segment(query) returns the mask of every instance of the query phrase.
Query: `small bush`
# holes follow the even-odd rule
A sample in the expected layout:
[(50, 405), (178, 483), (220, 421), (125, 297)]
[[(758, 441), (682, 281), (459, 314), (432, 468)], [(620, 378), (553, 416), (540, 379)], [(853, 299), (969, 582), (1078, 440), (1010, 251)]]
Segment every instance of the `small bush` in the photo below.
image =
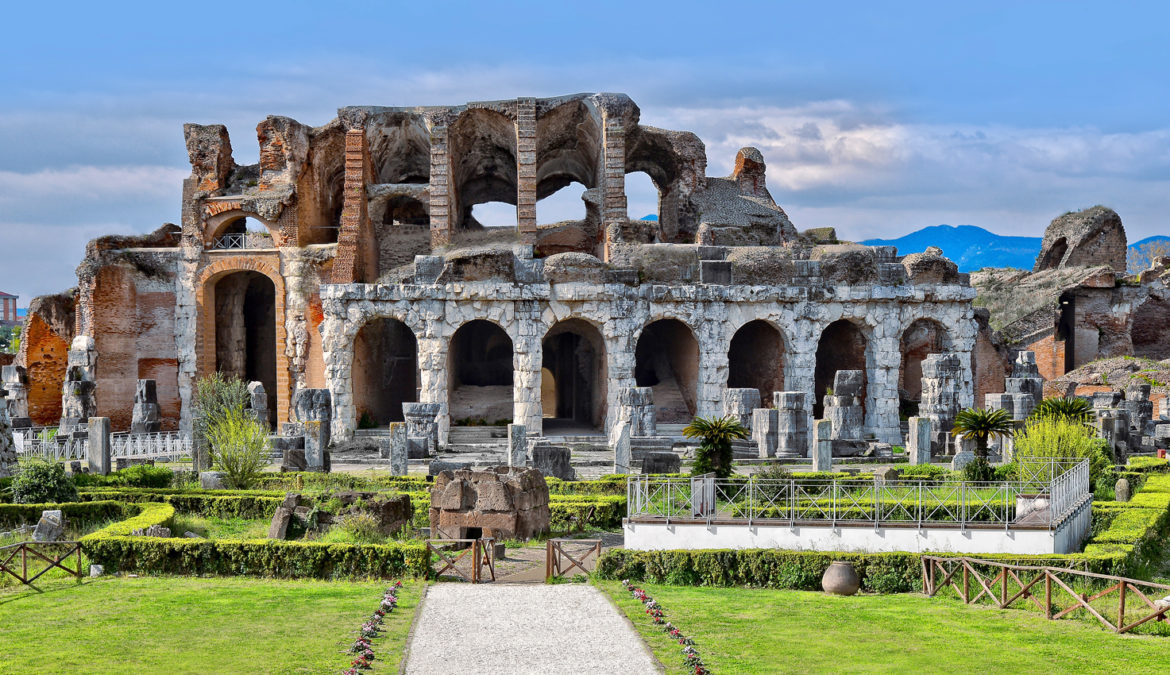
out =
[(900, 466), (902, 479), (922, 479), (943, 480), (950, 476), (950, 470), (944, 467), (930, 464)]
[(990, 482), (995, 480), (995, 470), (985, 457), (980, 456), (964, 466), (962, 472), (963, 480), (969, 482)]
[(175, 477), (174, 473), (170, 468), (145, 465), (139, 465), (117, 471), (107, 476), (103, 476), (99, 474), (79, 474), (74, 476), (75, 484), (79, 487), (135, 487), (160, 489), (171, 487)]
[[(385, 537), (380, 533), (377, 519), (370, 513), (363, 511), (356, 511), (345, 515), (332, 528), (324, 540), (331, 543), (340, 543), (345, 542), (363, 544), (373, 544), (384, 543)], [(337, 537), (334, 533), (339, 533), (344, 536)]]
[(749, 437), (750, 431), (731, 416), (709, 419), (697, 417), (682, 430), (686, 437), (700, 439), (700, 445), (696, 452), (691, 474), (699, 475), (713, 472), (719, 478), (726, 478), (732, 474), (732, 441)]
[(56, 503), (77, 501), (78, 497), (76, 487), (71, 477), (67, 475), (63, 464), (38, 458), (31, 458), (21, 462), (19, 472), (12, 481), (13, 501), (17, 503)]
[(225, 481), (228, 486), (235, 489), (249, 489), (257, 483), (262, 470), (269, 460), (270, 452), (267, 429), (264, 424), (247, 414), (241, 408), (228, 411), (208, 428), (208, 439), (214, 464), (226, 474)]
[(1096, 485), (1101, 476), (1108, 470), (1112, 462), (1107, 449), (1107, 443), (1102, 439), (1096, 437), (1093, 429), (1077, 421), (1056, 417), (1047, 417), (1028, 421), (1024, 430), (1017, 434), (1015, 440), (1015, 459), (1018, 463), (1028, 459), (1090, 459), (1090, 485)]

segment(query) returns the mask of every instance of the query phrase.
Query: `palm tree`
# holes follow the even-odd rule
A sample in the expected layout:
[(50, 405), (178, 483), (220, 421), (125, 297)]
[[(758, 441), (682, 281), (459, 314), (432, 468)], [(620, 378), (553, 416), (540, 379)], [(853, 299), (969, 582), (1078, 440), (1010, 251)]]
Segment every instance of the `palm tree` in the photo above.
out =
[(1064, 419), (1088, 425), (1092, 418), (1092, 406), (1086, 399), (1074, 397), (1053, 397), (1044, 400), (1037, 404), (1029, 416), (1030, 419)]
[(1004, 438), (1014, 436), (1014, 426), (1011, 416), (1003, 409), (981, 409), (969, 408), (959, 412), (956, 416), (952, 432), (956, 436), (960, 436), (973, 439), (976, 444), (976, 457), (985, 460), (988, 454), (988, 447), (990, 439), (994, 437)]
[(732, 474), (732, 441), (738, 439), (747, 439), (751, 432), (732, 415), (718, 418), (706, 418), (696, 417), (682, 431), (687, 438), (697, 438), (702, 439), (692, 469), (693, 474), (715, 473), (717, 477), (726, 478)]

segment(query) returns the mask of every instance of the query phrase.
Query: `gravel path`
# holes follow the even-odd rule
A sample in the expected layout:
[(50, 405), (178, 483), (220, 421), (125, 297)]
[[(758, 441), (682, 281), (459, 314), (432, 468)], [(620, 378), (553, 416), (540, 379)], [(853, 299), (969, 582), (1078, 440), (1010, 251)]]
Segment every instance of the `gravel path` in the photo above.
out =
[(413, 629), (405, 673), (423, 675), (462, 672), (482, 674), (634, 674), (641, 675), (663, 671), (630, 624), (598, 589), (584, 584), (541, 585), (474, 585), (458, 583), (441, 583), (430, 586)]

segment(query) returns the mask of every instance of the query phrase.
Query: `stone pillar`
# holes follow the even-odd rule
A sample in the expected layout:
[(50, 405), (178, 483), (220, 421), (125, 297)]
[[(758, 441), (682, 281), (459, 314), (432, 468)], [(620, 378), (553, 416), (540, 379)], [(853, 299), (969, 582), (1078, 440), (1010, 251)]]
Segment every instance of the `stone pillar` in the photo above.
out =
[(523, 467), (527, 465), (527, 450), (526, 429), (524, 425), (518, 424), (509, 424), (507, 428), (508, 430), (508, 446), (509, 450), (508, 459), (508, 466), (513, 467)]
[(832, 425), (831, 435), (834, 440), (862, 440), (864, 432), (864, 414), (860, 396), (864, 373), (858, 370), (840, 370), (835, 373), (833, 395), (824, 397), (824, 416)]
[(961, 408), (963, 370), (961, 360), (957, 354), (930, 354), (922, 361), (922, 396), (919, 410), (920, 416), (931, 419), (934, 436), (932, 452), (939, 454), (945, 453), (949, 445), (948, 437), (953, 426), (955, 417)]
[(408, 439), (418, 439), (425, 447), (428, 456), (436, 453), (438, 449), (437, 419), (440, 409), (437, 403), (426, 403), (408, 402), (402, 404)]
[(752, 421), (751, 425), (752, 437), (757, 446), (759, 459), (776, 457), (779, 443), (779, 415), (777, 410), (766, 408), (757, 408), (752, 411)]
[(24, 367), (12, 365), (2, 367), (2, 385), (4, 389), (8, 391), (7, 404), (7, 411), (10, 421), (14, 421), (18, 418), (28, 418), (28, 404), (27, 373)]
[(330, 428), (332, 420), (332, 407), (329, 389), (300, 389), (294, 398), (293, 405), (298, 421), (302, 423), (304, 428), (306, 469), (310, 471), (325, 471), (328, 463), (327, 451), (330, 441)]
[(807, 403), (807, 394), (802, 391), (773, 392), (773, 399), (778, 417), (778, 430), (777, 455), (785, 457), (808, 457), (810, 452), (809, 445), (808, 421), (810, 412)]
[(536, 243), (537, 222), (536, 212), (537, 192), (536, 123), (535, 98), (519, 98), (516, 105), (517, 189), (517, 221), (520, 243), (532, 245)]
[(1153, 419), (1153, 403), (1150, 399), (1151, 384), (1132, 385), (1127, 389), (1124, 407), (1130, 416), (1131, 435), (1144, 436), (1147, 423)]
[(374, 281), (378, 275), (377, 247), (365, 245), (367, 241), (372, 241), (373, 233), (368, 215), (367, 185), (372, 181), (371, 162), (364, 128), (348, 129), (345, 138), (344, 199), (340, 227), (332, 270), (332, 283), (339, 284)]
[(161, 422), (155, 380), (151, 379), (139, 379), (136, 383), (136, 392), (132, 412), (131, 433), (138, 434), (155, 433), (161, 430)]
[(722, 401), (722, 416), (731, 416), (737, 419), (742, 425), (751, 429), (754, 415), (754, 410), (762, 407), (761, 397), (757, 388), (729, 388), (724, 390)]
[(0, 478), (12, 476), (17, 472), (17, 458), (11, 422), (9, 418), (6, 398), (8, 391), (0, 388)]
[(621, 115), (607, 109), (603, 109), (602, 131), (604, 138), (602, 153), (603, 170), (602, 175), (603, 185), (601, 210), (603, 234), (605, 243), (604, 258), (608, 262), (610, 258), (610, 245), (621, 230), (628, 218), (627, 207), (627, 199), (624, 188), (625, 167), (625, 128)]
[(96, 413), (95, 384), (97, 354), (94, 338), (84, 335), (79, 335), (72, 341), (68, 356), (66, 377), (62, 387), (62, 417), (59, 429), (60, 434), (69, 434), (80, 424)]
[(543, 358), (543, 327), (539, 320), (540, 308), (535, 301), (519, 301), (514, 304), (517, 318), (518, 334), (513, 337), (513, 368), (513, 422), (525, 426), (527, 434), (538, 436), (542, 431), (541, 389)]
[(1005, 392), (1011, 394), (1024, 394), (1031, 398), (1030, 410), (1043, 399), (1043, 388), (1044, 380), (1039, 374), (1034, 352), (1030, 351), (1020, 351), (1013, 364), (1012, 376), (1005, 379)]
[(909, 429), (906, 448), (909, 456), (910, 465), (930, 464), (932, 455), (931, 451), (932, 445), (931, 419), (922, 417), (910, 417), (909, 422)]
[(394, 422), (389, 425), (390, 429), (389, 449), (390, 469), (392, 475), (400, 476), (407, 475), (408, 469), (408, 450), (407, 427), (406, 422)]
[(613, 429), (611, 435), (611, 444), (614, 449), (614, 474), (627, 474), (631, 472), (632, 455), (631, 444), (631, 423), (623, 420), (618, 422)]
[(105, 417), (91, 417), (88, 421), (88, 445), (87, 462), (90, 473), (108, 475), (111, 471), (111, 442), (110, 438), (111, 428), (110, 419)]
[(654, 406), (653, 391), (651, 387), (628, 387), (622, 389), (619, 394), (619, 421), (627, 421), (630, 425), (630, 435), (642, 437), (656, 435), (656, 411)]
[[(895, 311), (885, 311), (881, 317), (882, 323), (875, 327), (870, 348), (874, 361), (867, 369), (865, 384), (867, 398), (864, 409), (865, 430), (873, 434), (879, 441), (893, 445), (902, 443), (900, 417), (899, 419), (900, 398), (898, 386), (901, 365), (900, 332), (895, 326), (900, 326), (900, 315)], [(887, 336), (881, 337), (884, 327)]]
[(832, 436), (833, 426), (829, 420), (816, 420), (814, 424), (813, 453), (813, 471), (832, 471)]
[(449, 136), (446, 122), (438, 122), (431, 128), (430, 141), (430, 177), (428, 189), (430, 200), (429, 214), (430, 218), (431, 244), (433, 249), (450, 244), (450, 235), (454, 216), (453, 191), (450, 185), (450, 171), (448, 149)]
[(268, 412), (268, 397), (265, 389), (262, 383), (258, 381), (254, 381), (249, 383), (247, 388), (249, 397), (247, 408), (248, 411), (253, 417), (267, 426), (269, 418)]

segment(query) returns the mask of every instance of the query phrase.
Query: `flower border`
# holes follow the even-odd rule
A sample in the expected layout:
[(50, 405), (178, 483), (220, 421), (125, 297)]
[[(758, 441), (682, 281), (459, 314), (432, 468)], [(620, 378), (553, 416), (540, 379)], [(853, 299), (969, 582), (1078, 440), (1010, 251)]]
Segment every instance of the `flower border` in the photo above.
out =
[(686, 667), (691, 668), (694, 675), (711, 675), (711, 672), (703, 662), (692, 638), (688, 637), (678, 628), (666, 619), (666, 614), (659, 603), (650, 596), (642, 589), (635, 586), (628, 579), (621, 582), (634, 599), (639, 600), (644, 606), (645, 612), (651, 619), (655, 625), (659, 627), (671, 638), (677, 641), (682, 647), (681, 651)]
[(357, 639), (352, 643), (347, 652), (355, 656), (349, 669), (342, 671), (342, 675), (360, 675), (360, 671), (372, 669), (375, 656), (370, 640), (378, 636), (382, 631), (381, 627), (385, 616), (397, 608), (399, 590), (403, 583), (399, 581), (386, 590), (379, 606), (367, 621), (363, 623), (359, 630)]

